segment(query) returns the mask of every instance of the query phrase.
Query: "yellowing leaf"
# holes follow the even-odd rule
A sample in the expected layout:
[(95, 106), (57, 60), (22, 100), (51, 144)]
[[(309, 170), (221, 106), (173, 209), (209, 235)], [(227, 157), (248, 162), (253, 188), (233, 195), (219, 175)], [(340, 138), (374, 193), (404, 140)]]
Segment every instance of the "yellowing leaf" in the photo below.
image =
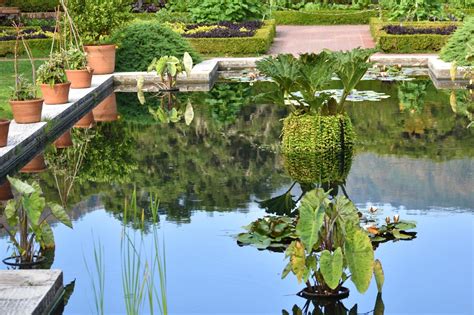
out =
[(381, 294), (384, 283), (384, 274), (381, 262), (377, 259), (374, 263), (374, 274), (378, 290), (379, 294), (380, 292)]
[(193, 66), (193, 60), (189, 53), (187, 52), (185, 52), (183, 58), (183, 63), (186, 73), (187, 76), (190, 76)]
[(298, 241), (294, 241), (296, 242), (291, 243), (287, 250), (287, 252), (290, 256), (291, 269), (297, 278), (299, 283), (301, 283), (308, 272), (307, 271), (306, 263), (305, 258), (305, 252), (303, 244)]

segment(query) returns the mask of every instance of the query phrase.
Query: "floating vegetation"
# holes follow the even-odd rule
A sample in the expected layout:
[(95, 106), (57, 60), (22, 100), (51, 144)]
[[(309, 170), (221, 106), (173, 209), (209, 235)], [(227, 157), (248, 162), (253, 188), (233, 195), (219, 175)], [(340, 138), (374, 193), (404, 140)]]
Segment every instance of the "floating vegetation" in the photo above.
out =
[(416, 238), (417, 232), (412, 231), (408, 231), (416, 228), (416, 223), (412, 221), (400, 221), (398, 215), (393, 217), (393, 222), (389, 216), (385, 220), (386, 224), (379, 227), (375, 225), (369, 225), (365, 227), (371, 238), (372, 243), (382, 243), (390, 241), (407, 240), (411, 240)]
[[(390, 95), (383, 93), (367, 90), (369, 91), (360, 91), (354, 89), (347, 98), (347, 101), (354, 102), (358, 102), (371, 101), (376, 102), (380, 101), (384, 99), (390, 98)], [(317, 95), (328, 94), (334, 97), (338, 102), (343, 94), (343, 89), (330, 89), (328, 90), (324, 90), (317, 93)]]

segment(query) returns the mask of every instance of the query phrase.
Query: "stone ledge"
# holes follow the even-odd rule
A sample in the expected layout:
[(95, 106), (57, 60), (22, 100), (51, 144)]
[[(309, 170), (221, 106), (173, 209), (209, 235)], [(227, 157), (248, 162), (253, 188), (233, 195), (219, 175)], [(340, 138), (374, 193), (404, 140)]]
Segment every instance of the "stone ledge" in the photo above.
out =
[(377, 53), (371, 56), (370, 61), (374, 62), (378, 64), (390, 66), (400, 65), (404, 67), (428, 67), (428, 63), (429, 59), (438, 56), (435, 54), (389, 54)]
[(59, 270), (2, 270), (0, 273), (0, 314), (11, 315), (40, 315), (49, 313), (63, 292), (63, 273)]
[[(436, 56), (429, 59), (428, 64), (430, 71), (433, 75), (433, 77), (439, 80), (451, 80), (451, 75), (452, 63), (449, 63), (442, 60), (437, 56)], [(467, 73), (468, 67), (458, 67), (456, 71), (456, 79), (464, 81), (466, 73)]]

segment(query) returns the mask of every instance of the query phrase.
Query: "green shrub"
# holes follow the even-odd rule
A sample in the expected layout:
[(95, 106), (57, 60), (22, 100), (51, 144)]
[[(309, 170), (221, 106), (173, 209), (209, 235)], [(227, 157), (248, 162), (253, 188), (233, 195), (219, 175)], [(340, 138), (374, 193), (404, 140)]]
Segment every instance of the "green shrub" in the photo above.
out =
[(377, 17), (379, 13), (375, 10), (320, 10), (316, 11), (307, 12), (293, 11), (276, 11), (272, 13), (272, 16), (278, 25), (332, 25), (355, 24), (368, 24), (371, 17)]
[(474, 47), (474, 17), (470, 17), (465, 21), (463, 26), (458, 29), (451, 37), (447, 43), (443, 48), (440, 54), (441, 59), (448, 62), (452, 62), (455, 61), (457, 65), (464, 66), (474, 66), (473, 62), (467, 60), (468, 55), (469, 47)]
[[(35, 39), (31, 40), (28, 40), (28, 44), (32, 51), (32, 53), (35, 58), (44, 57), (49, 55), (52, 43), (52, 39)], [(14, 55), (15, 40), (11, 41), (0, 41), (0, 57), (4, 57)], [(21, 44), (19, 47), (19, 54), (22, 55), (25, 53), (24, 48)]]
[(202, 54), (219, 55), (234, 55), (265, 54), (270, 47), (276, 34), (274, 19), (273, 20), (265, 21), (265, 25), (261, 29), (257, 30), (253, 37), (222, 38), (187, 38), (187, 39), (195, 50)]
[(116, 67), (118, 71), (146, 71), (153, 58), (168, 55), (173, 55), (181, 58), (185, 52), (189, 52), (195, 63), (199, 62), (201, 58), (192, 48), (187, 41), (178, 34), (174, 32), (170, 29), (155, 22), (136, 22), (128, 25), (113, 35), (112, 40), (118, 45)]
[(59, 0), (7, 0), (6, 2), (6, 6), (19, 7), (21, 11), (26, 12), (43, 12), (54, 11), (54, 10), (59, 3)]
[(263, 2), (260, 0), (202, 0), (189, 9), (194, 21), (198, 23), (204, 22), (207, 23), (211, 23), (223, 21), (229, 21), (236, 22), (245, 20), (261, 18), (263, 16), (264, 8)]
[(109, 36), (131, 18), (130, 9), (130, 1), (126, 0), (68, 0), (68, 6), (70, 13), (73, 18), (79, 33), (86, 44), (97, 44), (101, 42), (108, 41)]
[[(431, 53), (440, 51), (450, 37), (449, 35), (423, 34), (405, 35), (392, 35), (385, 32), (382, 28), (387, 25), (394, 25), (394, 22), (385, 22), (379, 19), (374, 18), (370, 20), (370, 27), (372, 35), (377, 44), (377, 48), (386, 53)], [(455, 22), (426, 22), (407, 22), (403, 24), (404, 26), (419, 27), (443, 27), (455, 24), (455, 25), (459, 24)]]
[(393, 1), (389, 7), (390, 14), (389, 16), (390, 20), (417, 21), (423, 21), (428, 20), (431, 18), (443, 18), (443, 12), (441, 2), (438, 0), (400, 0), (398, 1)]

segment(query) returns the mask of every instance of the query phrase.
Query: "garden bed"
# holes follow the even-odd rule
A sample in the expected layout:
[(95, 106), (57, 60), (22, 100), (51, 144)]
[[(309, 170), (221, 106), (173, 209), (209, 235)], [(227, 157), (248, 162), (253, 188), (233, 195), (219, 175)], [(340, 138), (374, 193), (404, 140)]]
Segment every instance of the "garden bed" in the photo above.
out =
[(356, 24), (368, 24), (370, 19), (370, 18), (377, 17), (379, 13), (377, 10), (318, 10), (316, 11), (276, 11), (272, 13), (272, 15), (278, 25), (333, 25)]
[[(275, 23), (274, 19), (273, 20), (265, 21), (261, 27), (250, 32), (248, 31), (241, 32), (241, 35), (248, 35), (245, 37), (235, 37), (231, 36), (223, 37), (221, 33), (218, 37), (204, 37), (204, 35), (196, 35), (192, 37), (184, 35), (196, 51), (202, 54), (213, 55), (230, 55), (234, 56), (254, 54), (265, 54), (270, 47), (276, 34)], [(218, 31), (212, 31), (205, 34), (205, 35), (209, 36)], [(228, 31), (227, 34), (231, 33), (238, 34), (238, 32)]]
[(379, 49), (384, 52), (389, 53), (431, 53), (438, 52), (445, 45), (451, 34), (459, 24), (458, 22), (406, 22), (402, 24), (395, 22), (386, 22), (373, 17), (370, 21), (370, 27), (372, 35)]

